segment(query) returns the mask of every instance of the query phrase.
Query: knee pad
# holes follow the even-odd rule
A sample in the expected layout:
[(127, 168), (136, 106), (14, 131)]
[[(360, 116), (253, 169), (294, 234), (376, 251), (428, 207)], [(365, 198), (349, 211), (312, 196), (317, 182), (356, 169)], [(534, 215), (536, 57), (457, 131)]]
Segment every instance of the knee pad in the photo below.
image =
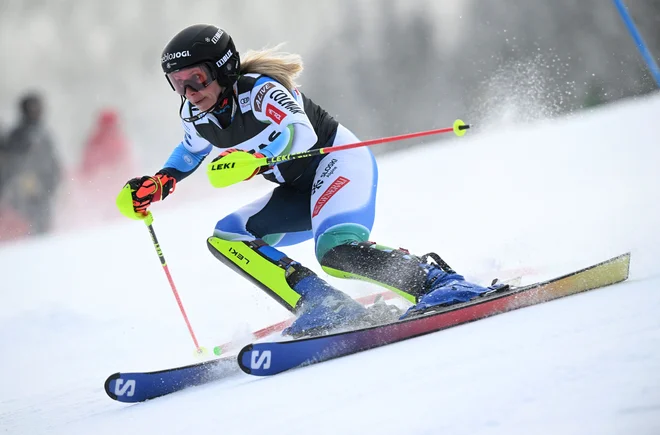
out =
[(316, 256), (319, 263), (329, 251), (338, 246), (355, 242), (359, 243), (368, 241), (370, 234), (370, 230), (362, 225), (351, 223), (345, 223), (332, 226), (323, 232), (316, 240)]

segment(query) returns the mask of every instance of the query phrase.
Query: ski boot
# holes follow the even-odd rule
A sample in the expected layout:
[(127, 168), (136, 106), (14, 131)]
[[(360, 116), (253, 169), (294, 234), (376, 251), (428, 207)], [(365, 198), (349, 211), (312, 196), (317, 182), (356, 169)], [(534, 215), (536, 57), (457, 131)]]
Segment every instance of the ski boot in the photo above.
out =
[[(437, 306), (446, 306), (467, 301), (503, 289), (502, 285), (484, 287), (465, 281), (464, 277), (458, 274), (434, 252), (419, 257), (402, 248), (395, 249), (369, 242), (352, 242), (333, 247), (322, 258), (321, 265), (328, 274), (338, 277), (358, 279), (378, 284), (395, 292), (414, 305), (402, 315), (402, 319)], [(429, 264), (429, 259), (434, 260)]]
[[(417, 303), (408, 310), (401, 318), (402, 319), (416, 314), (420, 312), (427, 311), (435, 307), (444, 307), (469, 301), (508, 288), (507, 284), (500, 284), (494, 283), (490, 287), (485, 287), (466, 281), (462, 275), (456, 273), (444, 260), (434, 253), (429, 253), (421, 257), (421, 266), (427, 273), (424, 288), (423, 295), (419, 297)], [(428, 258), (434, 261), (429, 263)]]
[(366, 308), (352, 298), (331, 286), (312, 271), (298, 263), (293, 263), (287, 271), (287, 281), (293, 290), (302, 295), (295, 313), (299, 316), (293, 323), (281, 333), (294, 337), (321, 335), (336, 329), (345, 327), (349, 329), (362, 326), (368, 312)]

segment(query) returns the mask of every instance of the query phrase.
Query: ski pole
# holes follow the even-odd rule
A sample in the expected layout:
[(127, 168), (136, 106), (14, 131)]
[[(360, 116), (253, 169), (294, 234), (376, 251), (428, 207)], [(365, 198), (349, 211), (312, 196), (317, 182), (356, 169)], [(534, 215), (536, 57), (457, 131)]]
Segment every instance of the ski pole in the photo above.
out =
[(657, 87), (660, 88), (660, 69), (643, 38), (622, 0), (613, 0), (614, 4), (618, 11), (638, 49), (656, 83)]
[(228, 186), (227, 182), (217, 175), (215, 175), (228, 168), (239, 170), (241, 174), (248, 178), (258, 167), (271, 166), (298, 159), (302, 159), (344, 150), (391, 142), (420, 137), (453, 132), (458, 136), (463, 136), (470, 127), (458, 118), (451, 127), (444, 128), (375, 139), (349, 144), (314, 149), (301, 152), (270, 157), (252, 158), (234, 161), (229, 157), (219, 163), (211, 162), (207, 167), (207, 174), (211, 183), (214, 187), (224, 187)]
[(400, 135), (375, 139), (349, 144), (314, 149), (297, 153), (282, 155), (270, 158), (256, 159), (257, 166), (270, 166), (297, 159), (306, 158), (329, 153), (362, 147), (380, 144), (427, 136), (453, 132), (458, 136), (463, 136), (470, 125), (459, 119), (454, 122), (452, 127), (438, 129)]
[(179, 295), (171, 275), (153, 227), (153, 215), (149, 211), (147, 216), (144, 220), (144, 222), (147, 227), (151, 237), (153, 244), (158, 256), (173, 293), (193, 341), (196, 349), (196, 354), (201, 355), (205, 354), (206, 352), (205, 348), (200, 347), (186, 313)]

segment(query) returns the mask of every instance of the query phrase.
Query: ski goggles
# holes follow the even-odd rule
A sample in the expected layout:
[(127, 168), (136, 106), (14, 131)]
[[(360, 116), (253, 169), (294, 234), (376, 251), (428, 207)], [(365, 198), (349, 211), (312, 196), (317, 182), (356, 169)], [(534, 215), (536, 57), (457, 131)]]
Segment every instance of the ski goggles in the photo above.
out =
[(199, 64), (166, 74), (167, 80), (176, 92), (181, 95), (185, 95), (187, 86), (196, 91), (200, 91), (210, 85), (215, 79), (213, 72), (207, 64)]

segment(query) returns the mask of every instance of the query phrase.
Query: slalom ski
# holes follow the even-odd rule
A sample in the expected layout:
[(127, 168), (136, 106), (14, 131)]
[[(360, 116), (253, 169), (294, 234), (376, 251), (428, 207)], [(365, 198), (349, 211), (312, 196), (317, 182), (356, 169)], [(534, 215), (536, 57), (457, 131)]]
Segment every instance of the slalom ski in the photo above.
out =
[(239, 372), (236, 362), (236, 356), (231, 356), (186, 366), (151, 372), (116, 373), (108, 377), (105, 383), (105, 390), (109, 397), (120, 402), (129, 403), (141, 402), (175, 392), (189, 387), (203, 384), (228, 377)]
[(309, 365), (348, 355), (415, 337), (502, 313), (590, 290), (600, 288), (626, 280), (629, 274), (630, 254), (628, 253), (581, 270), (549, 280), (521, 287), (514, 287), (477, 298), (471, 301), (446, 307), (434, 307), (409, 318), (392, 323), (344, 332), (289, 341), (256, 343), (245, 346), (238, 355), (238, 365), (246, 373), (258, 376), (269, 376), (298, 367)]
[[(107, 394), (112, 399), (126, 403), (133, 403), (140, 402), (176, 392), (185, 388), (219, 380), (240, 372), (234, 355), (185, 366), (150, 372), (121, 372), (113, 374), (107, 378), (104, 387)], [(251, 334), (254, 339), (260, 339), (281, 331), (292, 323), (296, 318), (291, 318), (256, 331)], [(388, 300), (397, 297), (394, 293), (388, 291), (373, 294), (355, 299), (366, 306), (372, 304), (377, 300)], [(230, 352), (240, 346), (237, 342), (229, 342), (214, 348), (214, 353), (218, 355)]]

